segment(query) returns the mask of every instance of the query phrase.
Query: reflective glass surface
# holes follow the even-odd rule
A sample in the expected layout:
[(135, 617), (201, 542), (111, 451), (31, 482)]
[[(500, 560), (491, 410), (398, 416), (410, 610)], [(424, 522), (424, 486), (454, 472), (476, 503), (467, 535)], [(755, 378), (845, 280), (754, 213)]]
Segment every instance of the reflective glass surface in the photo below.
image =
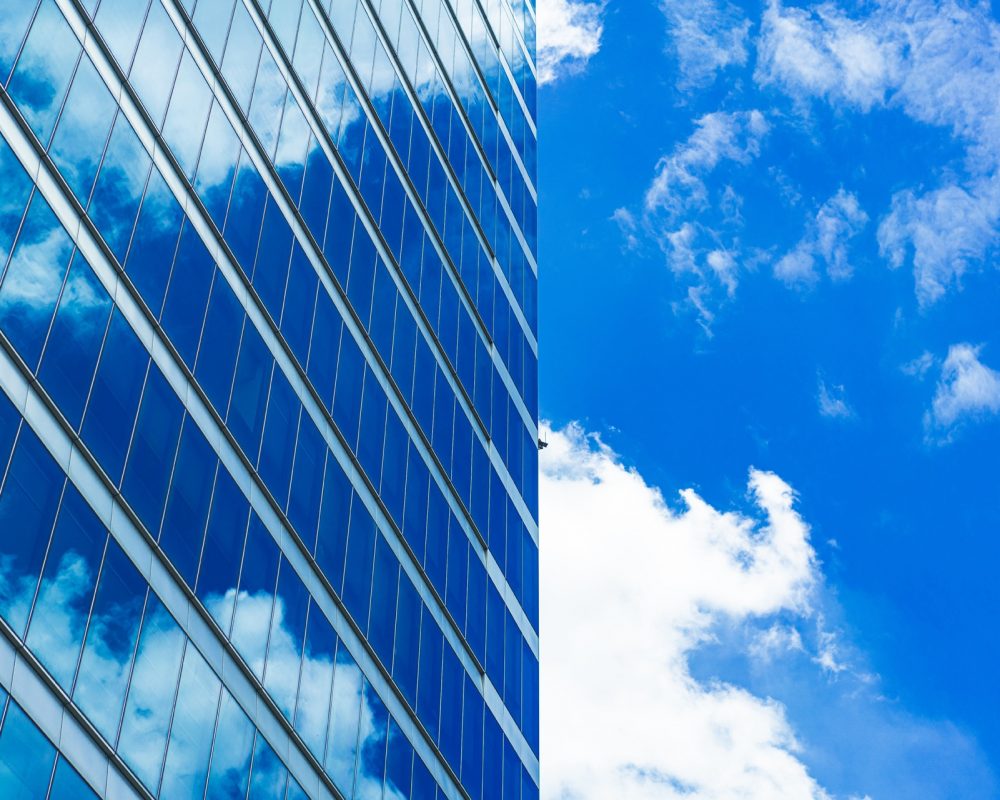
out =
[[(537, 323), (536, 304), (534, 10), (526, 0), (162, 0), (0, 2), (0, 112), (9, 122), (0, 150), (0, 439), (0, 645), (27, 646), (41, 681), (64, 692), (113, 772), (155, 797), (460, 797), (532, 800), (538, 795)], [(4, 694), (0, 727), (0, 796), (85, 797), (106, 794), (77, 750), (54, 747), (45, 708)]]

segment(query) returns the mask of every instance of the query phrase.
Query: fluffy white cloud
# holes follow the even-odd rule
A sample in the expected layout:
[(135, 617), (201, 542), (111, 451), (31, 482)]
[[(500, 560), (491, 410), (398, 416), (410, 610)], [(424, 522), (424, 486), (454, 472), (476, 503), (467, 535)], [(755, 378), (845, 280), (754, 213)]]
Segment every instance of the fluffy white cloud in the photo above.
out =
[(825, 265), (828, 276), (836, 281), (849, 278), (853, 271), (848, 261), (848, 241), (858, 235), (868, 222), (868, 217), (859, 204), (856, 196), (841, 189), (821, 206), (799, 243), (776, 263), (774, 269), (775, 276), (788, 284), (814, 284), (819, 276), (816, 267), (817, 259)]
[(925, 414), (924, 423), (929, 439), (944, 442), (949, 441), (956, 425), (963, 421), (997, 414), (1000, 410), (1000, 373), (982, 363), (978, 357), (982, 348), (966, 343), (952, 345), (942, 366), (941, 373), (931, 407)]
[(577, 427), (549, 433), (543, 469), (542, 526), (546, 540), (542, 550), (544, 657), (542, 662), (544, 797), (553, 798), (652, 800), (662, 798), (826, 798), (798, 757), (799, 745), (781, 706), (729, 684), (704, 685), (692, 677), (689, 662), (691, 651), (707, 641), (718, 622), (787, 613), (807, 614), (818, 571), (807, 527), (793, 507), (793, 490), (774, 474), (751, 470), (748, 487), (763, 520), (715, 510), (691, 490), (682, 493), (685, 510), (671, 511), (657, 491)]
[(893, 199), (891, 211), (878, 228), (881, 253), (897, 268), (912, 259), (917, 299), (923, 306), (937, 301), (970, 267), (982, 264), (1000, 232), (1000, 112), (995, 88), (1000, 82), (1000, 25), (990, 17), (989, 5), (909, 0), (876, 3), (867, 15), (853, 19), (833, 3), (825, 2), (810, 9), (791, 8), (773, 0), (763, 16), (755, 77), (763, 85), (775, 86), (797, 98), (821, 97), (837, 105), (863, 110), (879, 106), (899, 109), (913, 120), (949, 129), (966, 147), (967, 179), (946, 178), (939, 187), (901, 190)]
[[(595, 437), (572, 425), (560, 431), (545, 430), (549, 445), (542, 457), (541, 506), (543, 798), (547, 800), (825, 800), (835, 797), (994, 797), (995, 780), (976, 745), (950, 724), (920, 720), (890, 701), (836, 621), (842, 614), (826, 586), (805, 522), (796, 509), (794, 491), (776, 474), (751, 469), (748, 484), (753, 511), (718, 511), (691, 490), (681, 492), (681, 508), (668, 507), (660, 493)], [(736, 661), (748, 665), (734, 679), (722, 679), (713, 665), (732, 666)], [(837, 782), (836, 791), (817, 779), (812, 763)]]
[(571, 74), (585, 67), (590, 58), (599, 52), (603, 30), (604, 3), (584, 0), (539, 0), (537, 11), (538, 42), (537, 53), (538, 81), (542, 84), (550, 83), (567, 74)]
[(668, 23), (668, 47), (676, 55), (679, 71), (677, 85), (681, 90), (709, 85), (713, 81), (717, 72), (731, 65), (741, 66), (747, 62), (747, 42), (750, 24), (738, 7), (722, 0), (671, 0), (660, 5)]

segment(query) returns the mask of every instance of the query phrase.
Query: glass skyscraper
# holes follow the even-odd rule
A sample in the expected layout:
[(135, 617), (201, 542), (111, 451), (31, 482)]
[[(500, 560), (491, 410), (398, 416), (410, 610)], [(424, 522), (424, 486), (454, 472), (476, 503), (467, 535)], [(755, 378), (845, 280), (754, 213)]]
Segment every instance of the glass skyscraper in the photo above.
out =
[(533, 0), (0, 0), (0, 798), (453, 798), (535, 800), (539, 795), (535, 37)]

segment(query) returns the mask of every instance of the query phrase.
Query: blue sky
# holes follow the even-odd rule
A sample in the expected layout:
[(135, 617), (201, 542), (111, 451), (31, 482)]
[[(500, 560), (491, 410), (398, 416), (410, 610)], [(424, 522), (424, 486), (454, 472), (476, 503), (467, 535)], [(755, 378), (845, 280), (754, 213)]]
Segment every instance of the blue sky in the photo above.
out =
[[(543, 468), (543, 589), (549, 712), (542, 715), (548, 797), (1000, 797), (1000, 687), (997, 681), (1000, 532), (1000, 335), (996, 262), (1000, 222), (1000, 5), (913, 0), (878, 3), (731, 3), (724, 0), (608, 0), (604, 3), (539, 0), (544, 84), (540, 94), (541, 410), (557, 443)], [(562, 599), (596, 581), (587, 564), (559, 572), (583, 531), (609, 546), (602, 564), (615, 563), (607, 590), (621, 619), (643, 619), (649, 602), (677, 607), (624, 646), (638, 647), (662, 631), (666, 648), (632, 677), (651, 686), (644, 695), (587, 708), (617, 730), (561, 736), (557, 712), (616, 679), (629, 680), (627, 660), (550, 699), (580, 662), (567, 656), (579, 640), (618, 635), (612, 627), (577, 625)], [(728, 693), (780, 722), (750, 755), (719, 743), (747, 741), (768, 727), (729, 725), (691, 711), (692, 698), (722, 707)], [(697, 584), (672, 592), (659, 588), (677, 569), (714, 580), (767, 586), (768, 603), (701, 597)], [(746, 768), (730, 778), (672, 755), (684, 741), (699, 742), (697, 727), (710, 731), (700, 750)], [(787, 495), (792, 535), (790, 558), (773, 519)], [(677, 492), (691, 489), (718, 518), (708, 525)], [(660, 553), (660, 538), (688, 536), (700, 545)], [(571, 785), (573, 763), (590, 763), (589, 789)], [(629, 743), (614, 757), (598, 758), (611, 741)], [(638, 718), (656, 714), (679, 721), (667, 726)], [(609, 509), (580, 519), (573, 508)], [(706, 566), (722, 554), (729, 572)]]

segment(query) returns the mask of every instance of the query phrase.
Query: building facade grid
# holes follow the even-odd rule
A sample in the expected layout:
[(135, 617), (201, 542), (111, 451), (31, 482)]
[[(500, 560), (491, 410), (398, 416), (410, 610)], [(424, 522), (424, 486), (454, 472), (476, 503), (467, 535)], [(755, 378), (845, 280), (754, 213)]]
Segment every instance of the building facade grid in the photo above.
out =
[(0, 470), (0, 528), (3, 540), (0, 785), (34, 796), (243, 797), (470, 797), (531, 799), (538, 796), (537, 477), (537, 381), (534, 150), (533, 10), (523, 3), (347, 2), (228, 0), (45, 0), (0, 6), (0, 263)]

